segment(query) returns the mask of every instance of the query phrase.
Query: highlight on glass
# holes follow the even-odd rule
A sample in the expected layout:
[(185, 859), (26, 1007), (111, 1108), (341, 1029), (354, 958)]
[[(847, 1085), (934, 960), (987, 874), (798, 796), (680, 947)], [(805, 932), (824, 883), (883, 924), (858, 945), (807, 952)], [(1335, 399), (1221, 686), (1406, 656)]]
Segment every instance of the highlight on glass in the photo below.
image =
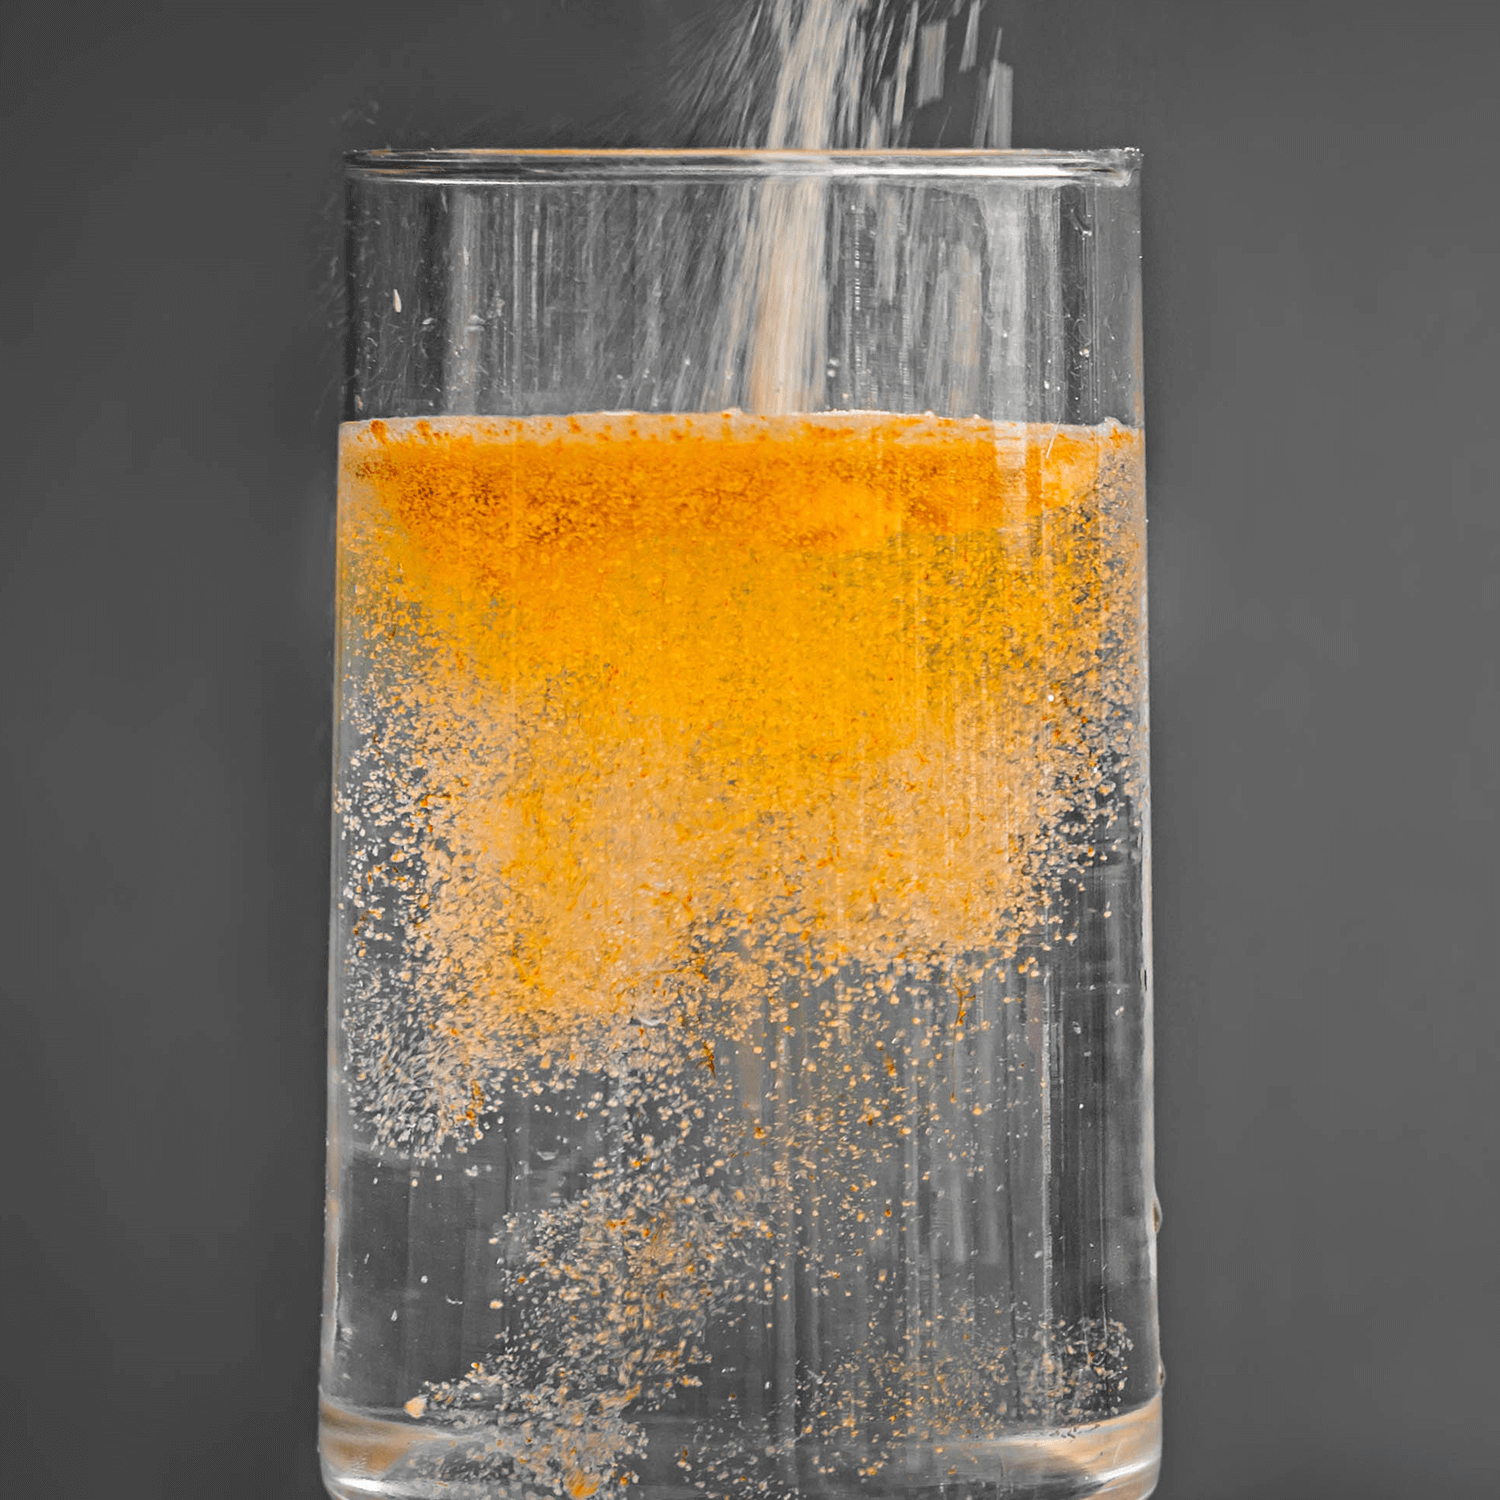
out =
[(340, 444), (327, 1269), (321, 1451), (336, 1497), (1048, 1496), (1145, 1496), (1155, 1483), (1160, 1441), (1151, 1124), (1148, 787), (1138, 178), (1133, 152), (358, 153), (347, 162), (348, 371)]

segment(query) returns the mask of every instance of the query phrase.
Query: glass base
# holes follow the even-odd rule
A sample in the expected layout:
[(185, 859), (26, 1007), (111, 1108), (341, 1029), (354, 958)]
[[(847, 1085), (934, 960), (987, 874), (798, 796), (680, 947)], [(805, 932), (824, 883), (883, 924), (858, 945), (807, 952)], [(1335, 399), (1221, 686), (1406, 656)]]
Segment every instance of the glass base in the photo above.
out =
[[(725, 1489), (732, 1496), (738, 1487), (762, 1500), (801, 1494), (880, 1500), (922, 1497), (947, 1500), (1141, 1500), (1157, 1487), (1161, 1446), (1161, 1404), (1159, 1397), (1130, 1412), (1098, 1423), (1063, 1428), (1018, 1430), (988, 1439), (956, 1439), (908, 1445), (902, 1461), (859, 1480), (828, 1472), (801, 1484), (791, 1477), (765, 1485), (757, 1479)], [(320, 1440), (325, 1485), (335, 1500), (544, 1500), (545, 1489), (496, 1475), (490, 1466), (491, 1440), (482, 1432), (463, 1433), (416, 1421), (357, 1413), (325, 1401), (322, 1406)], [(642, 1479), (628, 1487), (631, 1500), (712, 1500), (713, 1488), (655, 1479), (644, 1462)], [(676, 1447), (669, 1434), (661, 1433), (663, 1443)]]

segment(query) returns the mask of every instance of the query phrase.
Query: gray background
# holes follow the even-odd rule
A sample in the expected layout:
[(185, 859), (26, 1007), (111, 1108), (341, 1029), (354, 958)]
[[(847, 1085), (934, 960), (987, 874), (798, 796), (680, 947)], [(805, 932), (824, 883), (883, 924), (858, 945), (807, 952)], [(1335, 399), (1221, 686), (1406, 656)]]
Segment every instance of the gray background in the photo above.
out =
[[(1488, 4), (1011, 2), (1005, 52), (1017, 69), (1017, 143), (1145, 147), (1152, 572), (1162, 1309), (1169, 1380), (1164, 1498), (1492, 1496), (1497, 1455), (1496, 818), (1500, 450), (1495, 442), (1500, 10)], [(6, 1492), (29, 1496), (315, 1497), (314, 1388), (319, 1279), (331, 484), (339, 347), (330, 325), (339, 149), (354, 144), (570, 140), (651, 90), (678, 1), (169, 4), (8, 6), (1, 40), (4, 445), (0, 445), (0, 773), (3, 777), (3, 1349)]]

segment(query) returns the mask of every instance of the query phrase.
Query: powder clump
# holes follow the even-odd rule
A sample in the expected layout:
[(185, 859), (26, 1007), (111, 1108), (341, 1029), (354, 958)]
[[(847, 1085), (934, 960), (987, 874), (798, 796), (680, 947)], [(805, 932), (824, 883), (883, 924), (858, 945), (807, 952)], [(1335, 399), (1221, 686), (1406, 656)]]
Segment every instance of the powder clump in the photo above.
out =
[(345, 426), (341, 442), (340, 628), (345, 666), (339, 811), (352, 1091), (378, 1141), (420, 1154), (482, 1131), (486, 1100), (518, 1076), (599, 1066), (640, 1028), (679, 1021), (704, 1059), (745, 1030), (768, 984), (830, 980), (877, 999), (909, 975), (943, 974), (958, 994), (1047, 928), (1061, 882), (1099, 857), (1090, 833), (1139, 791), (1132, 708), (1139, 700), (1143, 561), (1139, 434), (1112, 423), (1090, 428), (860, 413), (768, 418), (732, 413), (381, 421)]

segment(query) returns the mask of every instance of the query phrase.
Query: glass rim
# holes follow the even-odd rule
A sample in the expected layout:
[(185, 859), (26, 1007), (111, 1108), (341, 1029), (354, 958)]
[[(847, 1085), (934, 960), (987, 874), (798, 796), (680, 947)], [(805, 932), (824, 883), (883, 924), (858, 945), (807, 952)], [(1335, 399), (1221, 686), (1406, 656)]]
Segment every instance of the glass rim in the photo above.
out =
[(624, 182), (657, 180), (793, 178), (857, 179), (874, 177), (991, 179), (1041, 182), (1104, 181), (1124, 185), (1139, 175), (1143, 154), (1137, 147), (1089, 150), (997, 149), (863, 149), (829, 150), (745, 148), (481, 148), (359, 149), (344, 153), (345, 176), (351, 179), (395, 179), (416, 184), (496, 184), (532, 182)]

